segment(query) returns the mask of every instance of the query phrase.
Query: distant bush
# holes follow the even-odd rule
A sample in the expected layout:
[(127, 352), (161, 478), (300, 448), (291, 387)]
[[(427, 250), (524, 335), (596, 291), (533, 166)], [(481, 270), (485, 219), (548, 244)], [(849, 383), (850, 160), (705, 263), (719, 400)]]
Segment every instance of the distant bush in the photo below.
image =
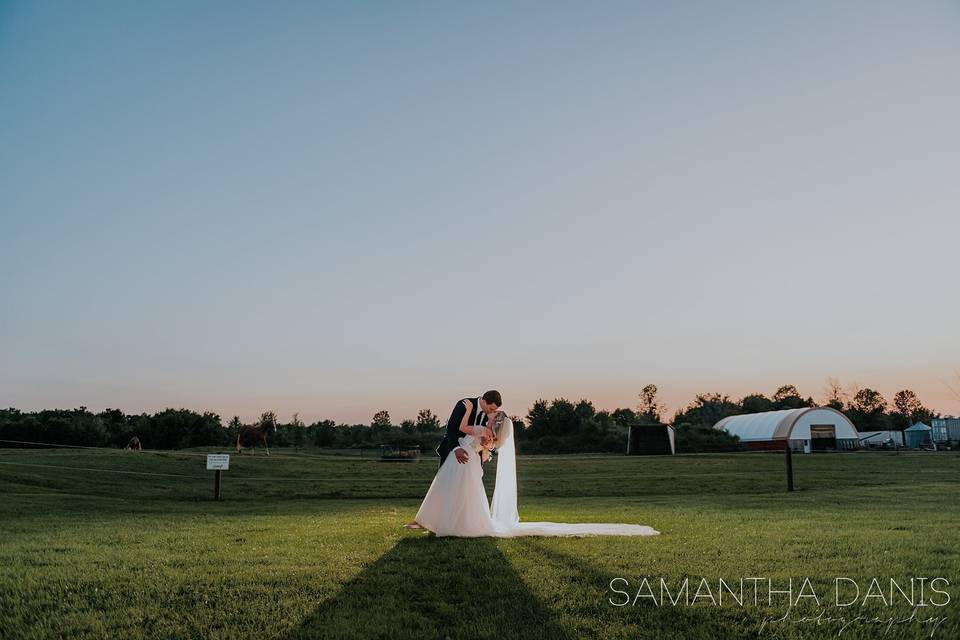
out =
[[(168, 409), (152, 414), (128, 415), (114, 408), (95, 414), (83, 407), (67, 410), (61, 409), (25, 412), (12, 408), (0, 411), (0, 440), (81, 446), (124, 448), (133, 436), (138, 437), (143, 447), (149, 449), (174, 449), (194, 447), (229, 447), (234, 445), (241, 425), (239, 418), (233, 418), (225, 427), (216, 413), (200, 413), (185, 409)], [(290, 424), (279, 424), (277, 432), (270, 437), (270, 447), (378, 448), (381, 444), (396, 444), (420, 447), (422, 451), (434, 451), (444, 434), (436, 428), (435, 421), (429, 416), (411, 427), (404, 429), (390, 425), (339, 425), (327, 419), (307, 426), (295, 418)], [(1, 442), (0, 447), (29, 446)]]
[[(171, 408), (152, 414), (128, 415), (114, 408), (95, 414), (82, 407), (26, 412), (12, 409), (0, 410), (0, 439), (102, 447), (123, 447), (136, 435), (145, 448), (164, 449), (207, 446), (228, 447), (234, 444), (242, 422), (236, 416), (224, 427), (218, 414)], [(588, 453), (626, 453), (628, 427), (639, 422), (660, 423), (664, 408), (657, 398), (657, 386), (648, 384), (642, 391), (637, 409), (598, 410), (585, 398), (575, 402), (562, 398), (536, 401), (525, 417), (513, 416), (518, 452), (525, 454)], [(429, 409), (422, 409), (415, 420), (405, 420), (397, 427), (386, 410), (377, 411), (370, 424), (339, 424), (327, 419), (306, 426), (295, 413), (289, 424), (279, 423), (277, 432), (270, 437), (270, 447), (323, 447), (339, 449), (377, 448), (382, 444), (417, 446), (426, 454), (433, 451), (442, 439), (446, 424)], [(771, 397), (756, 392), (737, 400), (721, 393), (699, 393), (690, 404), (677, 410), (672, 419), (676, 429), (676, 452), (681, 453), (742, 450), (745, 446), (735, 437), (712, 427), (727, 416), (764, 411), (802, 408), (816, 405), (811, 397), (804, 398), (793, 384), (781, 385)], [(861, 389), (850, 399), (836, 381), (832, 381), (828, 405), (847, 414), (858, 428), (901, 428), (933, 416), (911, 390), (897, 392), (890, 412), (886, 400), (875, 390)], [(0, 442), (0, 446), (17, 446)]]
[[(97, 414), (81, 407), (68, 410), (59, 409), (25, 413), (15, 409), (0, 410), (0, 439), (96, 447), (125, 447), (133, 436), (137, 436), (145, 448), (169, 449), (199, 446), (225, 446), (231, 442), (230, 432), (222, 426), (218, 415), (207, 412), (202, 414), (184, 409), (168, 409), (154, 414), (128, 415), (113, 408)], [(12, 443), (0, 443), (0, 446), (19, 446)]]
[(741, 450), (743, 446), (738, 437), (731, 435), (725, 431), (701, 424), (682, 423), (675, 426), (676, 447), (676, 453), (693, 453), (731, 451)]

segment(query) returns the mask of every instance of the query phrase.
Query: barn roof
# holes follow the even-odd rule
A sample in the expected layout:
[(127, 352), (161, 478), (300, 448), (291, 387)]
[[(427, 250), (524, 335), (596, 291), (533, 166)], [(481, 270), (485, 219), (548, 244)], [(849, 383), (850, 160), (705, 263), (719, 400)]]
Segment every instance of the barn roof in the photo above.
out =
[[(855, 429), (847, 417), (838, 411), (828, 407), (806, 407), (802, 408), (730, 416), (715, 423), (714, 428), (726, 431), (737, 436), (742, 440), (769, 440), (789, 438), (792, 430), (799, 420), (812, 411), (823, 415), (836, 414), (829, 416), (839, 425), (843, 425), (846, 433), (846, 426), (855, 433)], [(838, 433), (838, 438), (844, 436)]]

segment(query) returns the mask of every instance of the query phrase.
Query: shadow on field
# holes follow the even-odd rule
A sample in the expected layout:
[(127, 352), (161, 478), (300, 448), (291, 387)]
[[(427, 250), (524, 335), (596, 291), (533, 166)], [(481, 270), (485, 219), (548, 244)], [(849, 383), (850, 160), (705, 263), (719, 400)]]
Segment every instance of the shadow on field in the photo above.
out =
[(519, 543), (525, 556), (544, 566), (551, 565), (565, 569), (592, 585), (603, 585), (604, 592), (600, 598), (573, 598), (567, 601), (568, 613), (578, 618), (594, 619), (600, 627), (613, 626), (624, 627), (629, 637), (680, 638), (687, 640), (713, 640), (717, 638), (757, 638), (759, 617), (747, 615), (741, 609), (685, 606), (655, 606), (648, 600), (632, 605), (619, 607), (611, 604), (609, 598), (624, 603), (624, 595), (608, 589), (612, 580), (618, 577), (627, 578), (632, 586), (627, 586), (621, 580), (616, 586), (630, 598), (636, 595), (639, 579), (643, 575), (619, 575), (597, 568), (594, 564), (576, 556), (556, 550), (539, 538), (520, 538)]
[(339, 593), (321, 604), (288, 638), (424, 638), (542, 638), (552, 640), (571, 638), (571, 634), (551, 620), (550, 612), (536, 599), (492, 539), (443, 539), (424, 537), (404, 539), (346, 584)]

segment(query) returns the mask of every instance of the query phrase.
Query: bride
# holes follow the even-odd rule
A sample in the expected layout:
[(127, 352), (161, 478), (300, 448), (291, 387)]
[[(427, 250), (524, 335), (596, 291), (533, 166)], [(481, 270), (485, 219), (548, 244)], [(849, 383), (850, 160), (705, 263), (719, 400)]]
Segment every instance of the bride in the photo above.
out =
[[(633, 524), (520, 522), (517, 507), (516, 460), (512, 421), (502, 409), (488, 413), (488, 424), (492, 425), (493, 439), (487, 437), (490, 432), (488, 427), (470, 427), (467, 423), (472, 411), (472, 402), (464, 401), (467, 407), (459, 430), (466, 435), (459, 439), (459, 446), (468, 453), (467, 463), (459, 463), (455, 455), (448, 455), (435, 477), (414, 520), (416, 524), (433, 532), (438, 536), (483, 537), (620, 535), (627, 536), (657, 535), (659, 532), (647, 526)], [(491, 448), (497, 451), (496, 481), (492, 504), (488, 503), (482, 480), (481, 459), (488, 460)]]

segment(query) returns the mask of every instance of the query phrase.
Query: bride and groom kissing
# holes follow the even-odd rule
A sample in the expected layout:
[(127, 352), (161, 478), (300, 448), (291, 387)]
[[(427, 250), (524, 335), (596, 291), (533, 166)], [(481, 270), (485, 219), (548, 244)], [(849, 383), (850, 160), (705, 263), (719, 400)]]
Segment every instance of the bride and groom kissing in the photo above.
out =
[[(404, 526), (413, 529), (426, 529), (439, 536), (474, 537), (562, 536), (617, 535), (636, 536), (655, 535), (660, 533), (650, 527), (636, 524), (520, 522), (517, 501), (516, 452), (513, 421), (502, 408), (502, 397), (498, 391), (492, 390), (477, 397), (461, 399), (455, 406), (448, 421), (443, 439), (437, 449), (440, 460), (440, 467), (429, 488), (413, 521)], [(482, 479), (483, 475), (482, 463), (490, 459), (492, 451), (496, 451), (496, 480), (492, 502), (488, 502)]]

